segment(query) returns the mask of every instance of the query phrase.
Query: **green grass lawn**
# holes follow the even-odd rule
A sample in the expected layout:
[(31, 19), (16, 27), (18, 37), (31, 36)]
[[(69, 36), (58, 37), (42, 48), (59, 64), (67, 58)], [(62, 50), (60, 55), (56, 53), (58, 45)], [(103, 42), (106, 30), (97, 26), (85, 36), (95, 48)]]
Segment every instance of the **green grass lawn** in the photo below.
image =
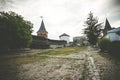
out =
[(58, 55), (56, 56), (61, 55), (62, 55), (62, 56), (71, 54), (78, 53), (78, 52), (83, 50), (87, 48), (85, 47), (65, 47), (67, 48), (63, 48), (53, 49), (49, 50), (38, 53), (37, 55), (55, 55), (53, 56)]

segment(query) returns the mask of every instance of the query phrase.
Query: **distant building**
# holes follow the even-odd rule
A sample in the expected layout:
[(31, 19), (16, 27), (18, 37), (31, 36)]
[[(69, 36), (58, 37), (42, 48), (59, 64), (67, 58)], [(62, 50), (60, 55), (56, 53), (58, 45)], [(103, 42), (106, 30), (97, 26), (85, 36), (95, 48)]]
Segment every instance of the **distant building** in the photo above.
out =
[(68, 34), (64, 33), (63, 34), (59, 36), (60, 40), (68, 41), (67, 42), (68, 44), (70, 42), (69, 38), (70, 36)]
[(63, 40), (54, 40), (48, 39), (49, 47), (53, 49), (58, 48), (62, 48), (66, 46), (67, 42)]
[(38, 31), (37, 32), (37, 36), (42, 36), (40, 37), (48, 38), (48, 32), (47, 32), (43, 21), (42, 19), (41, 25)]
[(111, 41), (120, 41), (120, 27), (116, 28), (112, 28), (107, 18), (106, 17), (105, 28), (103, 30), (103, 38), (107, 38)]
[(120, 41), (120, 27), (113, 29), (108, 31), (105, 37), (106, 38), (107, 38), (111, 41)]
[(41, 49), (54, 48), (52, 49), (57, 48), (62, 48), (66, 46), (67, 42), (67, 41), (62, 40), (58, 40), (48, 39), (48, 33), (45, 28), (45, 26), (43, 21), (42, 19), (41, 25), (38, 31), (37, 32), (37, 36), (33, 35), (32, 38), (33, 36), (33, 42), (32, 40), (31, 48), (39, 48)]
[(69, 37), (70, 37), (68, 34), (64, 33), (63, 34), (59, 36), (60, 40), (63, 40), (67, 42), (68, 43), (64, 46), (70, 46), (69, 42), (70, 43)]
[(83, 45), (83, 41), (81, 40), (81, 36), (75, 36), (77, 37), (73, 37), (73, 45), (75, 46), (79, 46)]
[(73, 46), (82, 46), (90, 44), (89, 43), (85, 37), (83, 36), (75, 36), (77, 37), (73, 37)]
[(48, 41), (49, 40), (45, 38), (40, 36), (32, 35), (33, 41), (32, 39), (32, 43), (30, 47), (36, 49), (48, 49), (50, 46)]

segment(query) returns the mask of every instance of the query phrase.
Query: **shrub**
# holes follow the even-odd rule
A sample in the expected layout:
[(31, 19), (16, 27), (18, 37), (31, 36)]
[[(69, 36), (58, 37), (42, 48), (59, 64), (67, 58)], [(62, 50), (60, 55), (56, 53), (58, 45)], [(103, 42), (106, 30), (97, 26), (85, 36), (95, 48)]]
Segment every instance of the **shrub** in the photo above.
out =
[(111, 43), (111, 41), (110, 40), (106, 38), (103, 38), (98, 40), (98, 45), (102, 52), (109, 51), (109, 47)]
[(120, 54), (120, 41), (114, 41), (113, 43), (112, 41), (109, 47), (109, 53), (113, 55), (120, 55), (119, 52)]
[(115, 41), (111, 42), (109, 39), (103, 38), (104, 39), (99, 39), (98, 41), (98, 45), (102, 52), (107, 52), (111, 55), (118, 56), (120, 56), (120, 41)]

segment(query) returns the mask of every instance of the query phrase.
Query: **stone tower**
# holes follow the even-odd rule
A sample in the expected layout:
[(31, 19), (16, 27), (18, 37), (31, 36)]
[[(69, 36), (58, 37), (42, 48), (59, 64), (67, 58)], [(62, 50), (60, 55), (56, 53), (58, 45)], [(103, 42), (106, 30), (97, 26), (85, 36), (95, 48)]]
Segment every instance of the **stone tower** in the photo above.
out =
[(42, 19), (41, 25), (38, 31), (37, 32), (37, 36), (39, 36), (43, 37), (47, 39), (48, 37), (48, 33), (45, 28), (45, 26), (43, 21)]

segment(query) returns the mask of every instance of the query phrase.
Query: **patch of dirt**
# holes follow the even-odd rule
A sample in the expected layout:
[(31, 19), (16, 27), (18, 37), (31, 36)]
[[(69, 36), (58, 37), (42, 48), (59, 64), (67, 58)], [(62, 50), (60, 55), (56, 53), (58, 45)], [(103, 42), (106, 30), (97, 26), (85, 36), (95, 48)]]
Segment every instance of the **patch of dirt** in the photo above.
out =
[(82, 80), (82, 76), (84, 60), (78, 60), (71, 58), (72, 59), (68, 58), (70, 59), (66, 58), (67, 59), (63, 58), (65, 59), (61, 58), (57, 58), (53, 57), (55, 58), (49, 58), (45, 59), (32, 63), (21, 65), (19, 69), (21, 72), (19, 74), (20, 80)]

